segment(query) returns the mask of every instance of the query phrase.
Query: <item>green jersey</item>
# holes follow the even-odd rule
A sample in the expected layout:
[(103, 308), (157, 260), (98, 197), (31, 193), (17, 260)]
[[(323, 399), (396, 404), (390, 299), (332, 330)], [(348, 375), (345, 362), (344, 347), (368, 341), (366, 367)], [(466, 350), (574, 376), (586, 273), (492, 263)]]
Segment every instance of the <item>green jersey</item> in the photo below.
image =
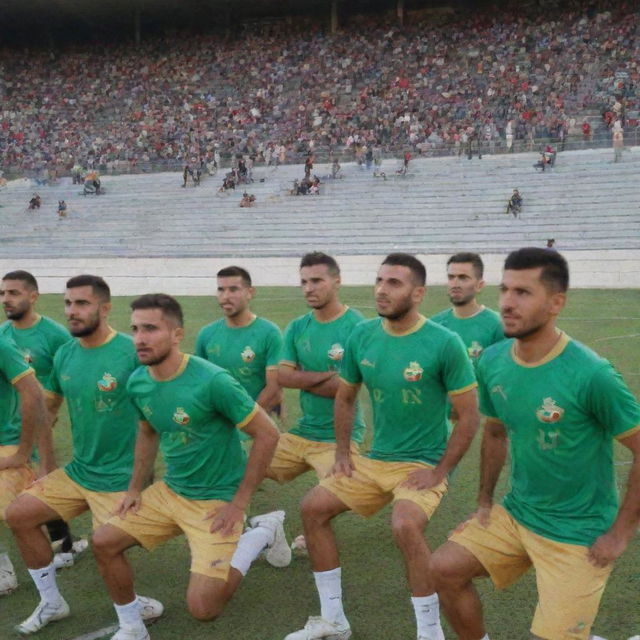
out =
[(129, 377), (139, 364), (131, 337), (114, 331), (103, 345), (92, 348), (84, 348), (78, 340), (71, 340), (58, 349), (46, 388), (49, 392), (66, 397), (70, 417), (73, 448), (73, 458), (64, 470), (75, 482), (92, 491), (107, 492), (123, 491), (127, 489), (132, 471), (135, 439), (137, 433), (138, 415), (126, 391), (126, 384)]
[(610, 527), (617, 514), (618, 504), (613, 461), (613, 439), (628, 436), (640, 427), (640, 407), (618, 374), (608, 362), (583, 345), (562, 334), (558, 344), (543, 361), (533, 364), (523, 363), (514, 354), (514, 340), (507, 340), (490, 347), (481, 358), (478, 368), (481, 408), (484, 414), (503, 423), (508, 432), (511, 458), (510, 490), (504, 499), (504, 506), (518, 522), (537, 534), (556, 541), (589, 546)]
[(16, 445), (20, 443), (21, 422), (19, 396), (13, 386), (25, 376), (33, 373), (33, 369), (29, 366), (13, 341), (5, 336), (0, 336), (0, 445)]
[(455, 315), (453, 308), (445, 310), (433, 316), (432, 321), (447, 328), (460, 336), (475, 367), (482, 352), (489, 346), (504, 339), (504, 332), (499, 314), (492, 310), (485, 307), (471, 317), (460, 318)]
[[(329, 322), (319, 322), (312, 311), (292, 321), (285, 330), (282, 363), (296, 367), (304, 371), (340, 371), (347, 341), (355, 325), (363, 320), (362, 313), (347, 307), (340, 316)], [(301, 389), (300, 394), (301, 417), (290, 433), (313, 441), (326, 442), (335, 442), (334, 419), (334, 399), (316, 395)], [(364, 419), (358, 402), (356, 409), (352, 439), (361, 444), (364, 436)]]
[(71, 340), (71, 335), (65, 327), (45, 316), (40, 316), (36, 323), (29, 328), (21, 329), (16, 328), (10, 320), (0, 325), (0, 335), (10, 336), (33, 368), (39, 381), (44, 385), (47, 383), (53, 364), (53, 358), (59, 347)]
[(342, 372), (342, 379), (350, 384), (365, 384), (370, 393), (374, 420), (374, 436), (369, 458), (390, 461), (416, 461), (436, 465), (445, 451), (448, 437), (448, 396), (468, 392), (476, 386), (473, 368), (459, 336), (445, 328), (421, 317), (414, 328), (404, 334), (394, 334), (388, 330), (385, 320), (378, 318), (363, 322), (355, 328), (348, 342)]
[(265, 319), (256, 317), (249, 325), (241, 327), (229, 327), (224, 318), (202, 328), (199, 333), (196, 342), (196, 355), (209, 361), (227, 370), (247, 391), (255, 401), (266, 385), (266, 370), (277, 369), (281, 356), (282, 344), (282, 335), (279, 328), (273, 323)]
[(244, 475), (246, 457), (240, 443), (238, 428), (244, 427), (256, 414), (258, 407), (242, 386), (225, 370), (198, 357), (185, 355), (182, 365), (175, 376), (168, 380), (158, 381), (151, 376), (148, 367), (140, 367), (132, 374), (127, 387), (142, 420), (146, 421), (160, 436), (160, 448), (166, 463), (165, 483), (174, 491), (180, 495), (193, 500), (232, 500)]

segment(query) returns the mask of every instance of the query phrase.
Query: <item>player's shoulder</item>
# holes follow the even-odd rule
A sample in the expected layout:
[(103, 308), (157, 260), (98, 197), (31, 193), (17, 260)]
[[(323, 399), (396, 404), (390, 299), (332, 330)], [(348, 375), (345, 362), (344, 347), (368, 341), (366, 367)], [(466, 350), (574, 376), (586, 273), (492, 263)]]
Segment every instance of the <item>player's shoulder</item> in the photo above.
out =
[(379, 316), (374, 318), (360, 320), (354, 327), (350, 335), (351, 335), (352, 339), (357, 339), (361, 337), (373, 334), (380, 330), (382, 325), (382, 320)]
[(68, 329), (60, 323), (47, 316), (41, 316), (40, 321), (42, 323), (42, 327), (48, 334), (52, 334), (57, 337), (71, 339), (71, 335)]
[(195, 355), (190, 354), (186, 356), (187, 359), (184, 364), (184, 371), (191, 375), (200, 376), (217, 376), (226, 373), (226, 370), (218, 365), (210, 361)]
[(12, 323), (8, 320), (6, 320), (6, 321), (0, 324), (0, 336), (9, 336), (11, 335)]
[(508, 338), (495, 343), (485, 348), (482, 353), (478, 362), (478, 366), (484, 369), (488, 366), (494, 365), (502, 359), (509, 358), (507, 359), (512, 360), (510, 355), (514, 339), (512, 338)]
[(291, 320), (287, 326), (287, 330), (296, 332), (301, 330), (305, 328), (314, 322), (313, 310), (306, 313), (295, 318)]
[(266, 333), (281, 333), (279, 326), (272, 321), (264, 317), (258, 316), (255, 321), (256, 327), (257, 328)]
[(356, 324), (364, 320), (365, 318), (364, 314), (359, 310), (352, 307), (348, 306), (344, 314), (344, 318)]
[(452, 318), (453, 312), (451, 308), (447, 308), (433, 315), (430, 319), (433, 322), (440, 325), (445, 324)]
[(7, 352), (17, 350), (17, 346), (10, 333), (0, 334), (0, 347), (2, 350)]
[(592, 373), (603, 368), (613, 367), (608, 360), (583, 343), (567, 336), (567, 344), (561, 355), (563, 359), (570, 367), (578, 372), (585, 373)]
[(498, 312), (488, 307), (484, 307), (478, 316), (479, 319), (486, 324), (492, 326), (498, 326), (502, 327), (502, 323), (500, 315)]

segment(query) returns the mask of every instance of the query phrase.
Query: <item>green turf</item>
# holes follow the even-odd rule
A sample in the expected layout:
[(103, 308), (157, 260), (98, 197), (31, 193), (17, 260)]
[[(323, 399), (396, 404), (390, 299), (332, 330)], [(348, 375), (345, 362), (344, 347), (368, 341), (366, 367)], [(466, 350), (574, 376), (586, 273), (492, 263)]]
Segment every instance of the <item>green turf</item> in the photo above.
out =
[[(286, 569), (274, 569), (258, 560), (220, 620), (206, 625), (190, 619), (183, 602), (188, 578), (188, 552), (181, 537), (150, 554), (137, 549), (129, 553), (137, 574), (137, 592), (161, 599), (166, 607), (166, 616), (150, 629), (154, 640), (194, 640), (210, 638), (221, 640), (279, 640), (302, 625), (309, 614), (320, 613), (307, 558), (299, 557)], [(342, 554), (345, 608), (353, 628), (355, 640), (407, 640), (415, 637), (413, 616), (399, 555), (390, 538), (388, 509), (368, 520), (347, 513), (336, 521), (336, 530)], [(640, 395), (640, 290), (578, 290), (571, 292), (568, 305), (561, 318), (560, 327), (610, 359), (621, 372), (636, 395)], [(72, 616), (45, 629), (37, 636), (43, 640), (67, 640), (115, 623), (114, 613), (88, 551), (76, 567), (59, 573), (60, 587), (72, 606)], [(623, 640), (640, 631), (640, 545), (637, 538), (617, 565), (606, 591), (594, 631), (608, 640)], [(487, 582), (480, 584), (491, 640), (525, 640), (536, 600), (534, 576), (529, 574), (514, 587), (497, 594)], [(434, 548), (443, 542), (448, 532), (473, 509), (477, 485), (478, 445), (477, 439), (457, 473), (452, 489), (429, 526), (426, 536)], [(286, 528), (291, 537), (301, 532), (298, 501), (315, 480), (309, 473), (282, 488), (267, 480), (253, 499), (252, 514), (283, 507), (288, 512)], [(22, 582), (18, 592), (0, 601), (0, 640), (11, 637), (11, 627), (30, 613), (36, 601), (36, 594), (5, 528), (0, 531), (0, 541), (8, 543)], [(253, 309), (284, 327), (289, 320), (306, 311), (299, 290), (292, 288), (260, 288)], [(221, 315), (214, 300), (208, 298), (182, 297), (187, 322), (184, 349), (191, 351), (198, 328)], [(371, 289), (366, 287), (343, 288), (342, 299), (368, 316), (374, 315)], [(447, 305), (444, 287), (433, 287), (428, 293), (423, 311), (429, 316)], [(111, 325), (126, 332), (128, 325), (128, 298), (115, 298)], [(63, 322), (61, 296), (42, 296), (38, 310)], [(65, 412), (55, 432), (61, 462), (69, 456), (68, 425)], [(626, 480), (629, 456), (618, 446), (618, 480), (621, 488)], [(289, 427), (299, 414), (294, 392), (286, 392)], [(76, 534), (89, 534), (89, 520), (85, 515), (72, 524)], [(490, 287), (482, 296), (488, 306), (496, 306), (497, 290)]]

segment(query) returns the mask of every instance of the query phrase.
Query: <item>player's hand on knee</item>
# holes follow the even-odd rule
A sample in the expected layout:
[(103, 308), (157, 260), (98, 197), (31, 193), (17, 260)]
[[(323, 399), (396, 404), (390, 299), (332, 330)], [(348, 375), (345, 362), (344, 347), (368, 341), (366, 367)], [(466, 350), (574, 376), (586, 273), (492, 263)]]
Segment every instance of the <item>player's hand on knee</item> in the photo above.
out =
[(485, 528), (489, 526), (490, 522), (492, 505), (479, 504), (474, 516), (478, 520), (479, 524)]
[(624, 551), (629, 543), (627, 538), (609, 531), (596, 539), (595, 543), (590, 548), (588, 554), (589, 561), (596, 567), (605, 567), (613, 563)]
[(355, 467), (354, 466), (350, 453), (342, 454), (336, 453), (335, 462), (329, 474), (327, 475), (340, 477), (341, 476), (351, 477)]
[(0, 470), (3, 470), (19, 468), (25, 466), (28, 462), (28, 458), (23, 454), (17, 452), (9, 456), (4, 457), (0, 457)]
[(237, 526), (241, 527), (244, 521), (244, 511), (232, 502), (230, 502), (219, 508), (207, 513), (204, 519), (212, 519), (210, 530), (211, 533), (219, 532), (222, 536), (227, 536), (232, 534)]
[(138, 512), (141, 506), (141, 495), (139, 491), (128, 491), (114, 511), (114, 515), (118, 515), (121, 519), (125, 519), (127, 514), (131, 511), (134, 513)]
[(435, 468), (426, 468), (414, 471), (408, 475), (407, 479), (401, 484), (402, 487), (419, 491), (431, 488), (440, 484), (444, 479), (444, 474)]

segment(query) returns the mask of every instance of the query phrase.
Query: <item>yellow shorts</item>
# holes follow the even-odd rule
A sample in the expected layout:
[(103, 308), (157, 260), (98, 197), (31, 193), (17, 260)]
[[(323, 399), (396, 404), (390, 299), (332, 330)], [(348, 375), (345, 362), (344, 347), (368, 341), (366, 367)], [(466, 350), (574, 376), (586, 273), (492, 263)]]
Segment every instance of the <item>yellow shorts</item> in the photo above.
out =
[(230, 570), (230, 563), (243, 528), (241, 522), (230, 536), (210, 532), (211, 519), (204, 520), (205, 515), (217, 508), (222, 507), (228, 503), (218, 500), (191, 500), (176, 494), (162, 481), (157, 481), (142, 492), (142, 505), (137, 513), (128, 513), (124, 519), (114, 515), (107, 523), (122, 530), (134, 538), (146, 549), (150, 551), (166, 541), (184, 533), (188, 541), (191, 553), (191, 572), (226, 581)]
[(474, 518), (464, 523), (451, 535), (450, 540), (470, 551), (486, 569), (497, 588), (502, 589), (513, 583), (533, 565), (536, 573), (538, 601), (531, 628), (533, 634), (546, 640), (586, 640), (596, 616), (601, 598), (612, 567), (600, 568), (594, 566), (588, 561), (588, 547), (554, 541), (534, 533), (520, 524), (501, 506), (496, 505), (492, 508), (490, 525), (485, 528)]
[(331, 476), (321, 480), (320, 485), (332, 493), (352, 510), (364, 516), (371, 516), (391, 501), (407, 500), (416, 503), (430, 519), (448, 489), (446, 480), (434, 488), (420, 491), (400, 486), (412, 472), (431, 467), (425, 463), (380, 461), (357, 455), (353, 459), (355, 469), (351, 477), (343, 476)]
[[(35, 480), (35, 475), (29, 465), (25, 465), (17, 468), (0, 470), (0, 520), (4, 520), (6, 508), (19, 494)], [(18, 445), (4, 445), (0, 447), (0, 458), (8, 457), (14, 454), (18, 451)]]
[(25, 492), (37, 498), (58, 513), (63, 520), (69, 521), (88, 510), (91, 510), (93, 530), (105, 523), (112, 515), (124, 496), (126, 492), (98, 492), (87, 489), (70, 478), (63, 469), (57, 469), (49, 474), (39, 479), (30, 487)]
[[(289, 433), (285, 433), (280, 435), (277, 447), (269, 469), (271, 476), (282, 484), (290, 481), (309, 470), (314, 469), (319, 479), (326, 477), (334, 465), (336, 447), (335, 443), (314, 441)], [(351, 451), (355, 456), (358, 452), (358, 446), (355, 442), (351, 442)]]

